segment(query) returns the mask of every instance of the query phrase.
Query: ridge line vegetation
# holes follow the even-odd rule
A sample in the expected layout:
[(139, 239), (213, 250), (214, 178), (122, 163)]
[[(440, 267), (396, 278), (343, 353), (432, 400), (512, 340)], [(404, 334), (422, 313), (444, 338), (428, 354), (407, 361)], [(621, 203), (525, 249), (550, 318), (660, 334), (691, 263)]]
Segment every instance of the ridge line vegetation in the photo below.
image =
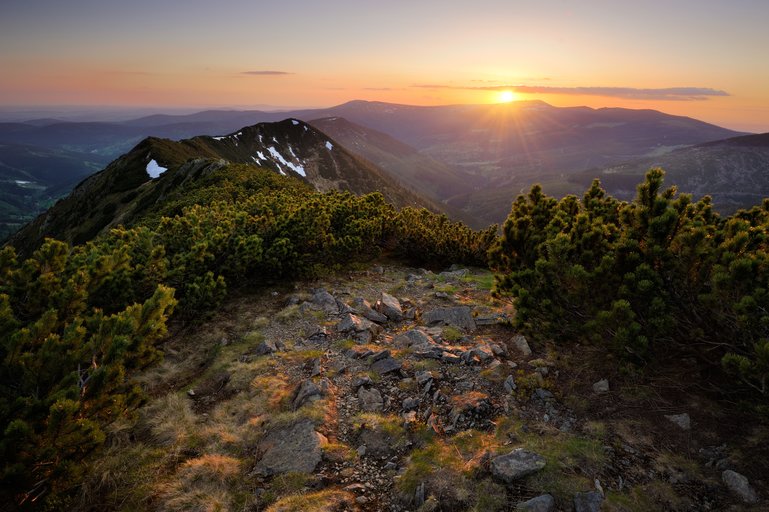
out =
[(456, 261), (485, 266), (487, 249), (496, 237), (496, 225), (478, 233), (439, 214), (407, 208), (398, 211), (378, 193), (359, 196), (344, 192), (318, 193), (299, 181), (247, 165), (232, 165), (216, 170), (190, 189), (169, 199), (161, 209), (149, 212), (142, 223), (132, 228), (118, 228), (83, 245), (73, 246), (49, 238), (27, 260), (19, 260), (10, 245), (0, 250), (0, 429), (3, 433), (0, 450), (2, 488), (19, 506), (41, 502), (55, 510), (84, 474), (83, 458), (105, 440), (104, 427), (139, 406), (143, 395), (132, 379), (134, 374), (162, 356), (155, 344), (165, 336), (170, 315), (188, 322), (216, 308), (226, 296), (228, 286), (259, 285), (288, 278), (309, 277), (353, 261), (370, 259), (385, 251), (414, 262), (441, 265)]
[(709, 197), (696, 202), (672, 189), (662, 190), (663, 171), (650, 170), (634, 201), (626, 204), (605, 194), (597, 180), (581, 199), (571, 196), (558, 200), (545, 196), (537, 185), (516, 200), (498, 238), (496, 225), (479, 232), (426, 210), (393, 208), (381, 194), (319, 193), (299, 181), (246, 165), (227, 165), (170, 195), (131, 228), (120, 227), (74, 248), (50, 238), (25, 261), (8, 245), (0, 251), (0, 370), (0, 495), (17, 504), (60, 510), (84, 474), (86, 456), (104, 442), (106, 425), (130, 414), (144, 399), (132, 377), (162, 357), (157, 345), (166, 334), (169, 318), (191, 323), (219, 306), (231, 288), (316, 276), (327, 270), (386, 254), (420, 265), (442, 266), (454, 263), (491, 267), (497, 274), (494, 294), (516, 301), (515, 325), (533, 337), (561, 342), (588, 341), (621, 353), (629, 363), (642, 364), (675, 354), (696, 356), (706, 372), (721, 366), (738, 379), (734, 391), (753, 391), (753, 406), (765, 413), (769, 367), (769, 255), (767, 248), (769, 203), (723, 218), (713, 212)]

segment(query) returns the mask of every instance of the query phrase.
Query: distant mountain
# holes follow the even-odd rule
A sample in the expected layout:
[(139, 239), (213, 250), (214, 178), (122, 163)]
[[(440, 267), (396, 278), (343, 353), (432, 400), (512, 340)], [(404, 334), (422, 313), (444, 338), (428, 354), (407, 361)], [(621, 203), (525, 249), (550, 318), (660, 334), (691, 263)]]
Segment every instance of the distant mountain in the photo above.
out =
[(320, 191), (348, 190), (357, 194), (379, 191), (393, 204), (399, 207), (410, 205), (438, 209), (436, 204), (404, 188), (386, 173), (371, 163), (349, 152), (340, 144), (309, 125), (296, 119), (290, 119), (277, 123), (264, 123), (244, 128), (227, 136), (202, 136), (177, 142), (153, 137), (145, 139), (133, 149), (81, 183), (70, 194), (11, 238), (11, 244), (24, 251), (36, 246), (48, 235), (76, 243), (87, 241), (103, 230), (118, 224), (128, 224), (164, 201), (180, 184), (197, 178), (228, 163), (244, 163), (270, 169), (277, 173), (305, 181)]
[(213, 110), (184, 115), (154, 115), (119, 123), (0, 123), (0, 143), (30, 144), (102, 155), (114, 158), (127, 151), (144, 137), (151, 136), (181, 140), (202, 134), (217, 135), (231, 133), (242, 126), (275, 121), (289, 117), (306, 121), (335, 118), (348, 120), (350, 126), (325, 120), (320, 128), (327, 131), (355, 154), (374, 161), (407, 186), (461, 211), (461, 216), (477, 225), (503, 220), (516, 193), (536, 182), (548, 180), (559, 185), (555, 189), (568, 191), (576, 185), (567, 176), (589, 169), (601, 169), (625, 162), (662, 155), (683, 147), (734, 137), (742, 134), (690, 118), (665, 114), (657, 111), (610, 108), (555, 107), (539, 101), (480, 105), (416, 106), (363, 101), (354, 101), (326, 109), (310, 109), (282, 112)]
[(390, 173), (400, 181), (432, 199), (439, 200), (467, 191), (468, 176), (446, 164), (421, 153), (416, 149), (387, 134), (351, 122), (342, 117), (330, 117), (310, 121), (309, 124), (343, 144), (350, 151), (365, 158)]
[(692, 194), (696, 199), (706, 195), (712, 196), (716, 209), (724, 213), (731, 213), (741, 208), (747, 208), (761, 203), (763, 198), (769, 197), (769, 133), (725, 139), (680, 149), (664, 155), (637, 160), (597, 170), (587, 171), (571, 177), (570, 181), (585, 187), (594, 177), (599, 177), (605, 187), (611, 194), (624, 199), (629, 199), (635, 196), (635, 186), (647, 170), (653, 167), (662, 167), (666, 172), (666, 185), (677, 185), (679, 191)]

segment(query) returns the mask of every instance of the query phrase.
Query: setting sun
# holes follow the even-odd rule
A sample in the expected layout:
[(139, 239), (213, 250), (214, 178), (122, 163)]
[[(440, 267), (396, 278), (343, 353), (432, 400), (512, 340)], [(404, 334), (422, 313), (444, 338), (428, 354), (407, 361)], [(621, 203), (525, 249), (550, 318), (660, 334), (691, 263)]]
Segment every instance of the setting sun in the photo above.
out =
[(501, 103), (509, 103), (515, 100), (516, 99), (516, 95), (513, 91), (507, 90), (506, 90), (499, 93), (498, 100)]

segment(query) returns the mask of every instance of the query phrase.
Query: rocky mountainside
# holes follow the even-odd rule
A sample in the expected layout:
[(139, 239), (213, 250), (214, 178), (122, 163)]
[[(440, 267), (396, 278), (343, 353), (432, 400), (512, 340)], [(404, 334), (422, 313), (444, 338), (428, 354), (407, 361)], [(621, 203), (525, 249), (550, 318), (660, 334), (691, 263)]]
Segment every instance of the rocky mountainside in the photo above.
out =
[(769, 197), (769, 134), (759, 134), (721, 140), (680, 149), (667, 154), (582, 173), (573, 177), (572, 181), (584, 187), (595, 177), (599, 177), (603, 185), (612, 195), (628, 200), (635, 195), (635, 183), (650, 167), (661, 167), (666, 170), (668, 183), (677, 186), (679, 191), (692, 194), (696, 199), (706, 195), (712, 196), (716, 208), (723, 213), (731, 213), (741, 208), (748, 208), (760, 204), (764, 198)]
[(133, 420), (113, 424), (106, 448), (95, 457), (89, 478), (82, 487), (82, 510), (180, 510), (353, 511), (522, 510), (535, 511), (762, 510), (767, 496), (766, 427), (742, 422), (738, 412), (723, 413), (700, 387), (686, 385), (687, 362), (676, 361), (676, 378), (667, 379), (662, 371), (654, 381), (644, 382), (622, 375), (606, 354), (587, 347), (535, 346), (505, 324), (512, 312), (509, 305), (489, 298), (492, 276), (488, 272), (454, 267), (441, 273), (386, 264), (330, 276), (321, 281), (274, 288), (233, 299), (209, 321), (190, 329), (179, 329), (164, 345), (165, 361), (138, 378), (152, 398)]
[(78, 185), (70, 195), (16, 233), (9, 242), (16, 247), (28, 251), (37, 247), (47, 235), (76, 243), (90, 240), (100, 232), (118, 224), (128, 224), (146, 214), (148, 210), (163, 204), (167, 197), (182, 185), (187, 185), (228, 163), (241, 163), (269, 169), (279, 174), (296, 178), (320, 191), (347, 190), (357, 194), (380, 192), (391, 203), (397, 206), (420, 206), (439, 211), (439, 205), (408, 190), (375, 165), (351, 153), (335, 141), (302, 121), (289, 119), (278, 123), (264, 123), (245, 128), (226, 136), (202, 136), (177, 142), (166, 139), (147, 138), (130, 151)]

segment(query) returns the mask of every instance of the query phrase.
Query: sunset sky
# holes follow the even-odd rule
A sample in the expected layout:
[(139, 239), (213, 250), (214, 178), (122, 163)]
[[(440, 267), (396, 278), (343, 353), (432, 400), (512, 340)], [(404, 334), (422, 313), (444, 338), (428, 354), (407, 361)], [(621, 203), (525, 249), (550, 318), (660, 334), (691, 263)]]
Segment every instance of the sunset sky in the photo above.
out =
[(484, 103), (510, 99), (540, 99), (557, 106), (581, 105), (650, 108), (697, 118), (731, 128), (752, 131), (769, 131), (769, 0), (670, 0), (662, 1), (582, 0), (370, 1), (356, 0), (210, 1), (4, 0), (0, 9), (0, 105), (7, 107), (57, 105), (78, 105), (219, 108), (332, 106), (355, 98), (413, 104)]

